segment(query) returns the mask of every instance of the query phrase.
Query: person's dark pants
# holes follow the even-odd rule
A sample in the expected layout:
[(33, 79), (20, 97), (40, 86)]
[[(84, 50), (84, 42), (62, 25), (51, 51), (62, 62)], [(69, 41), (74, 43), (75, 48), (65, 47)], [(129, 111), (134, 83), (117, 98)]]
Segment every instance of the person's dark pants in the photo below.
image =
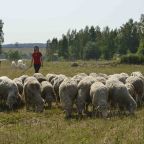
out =
[(41, 66), (41, 64), (34, 64), (35, 73), (38, 73)]

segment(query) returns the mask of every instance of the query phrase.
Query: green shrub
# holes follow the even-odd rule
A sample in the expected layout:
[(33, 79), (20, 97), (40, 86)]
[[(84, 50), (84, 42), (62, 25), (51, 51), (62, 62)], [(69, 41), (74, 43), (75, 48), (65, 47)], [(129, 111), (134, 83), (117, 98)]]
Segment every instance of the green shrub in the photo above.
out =
[(125, 55), (121, 56), (120, 62), (122, 63), (131, 64), (143, 64), (144, 62), (144, 56), (143, 55), (133, 54), (127, 54), (129, 55)]
[(22, 55), (19, 51), (15, 50), (9, 50), (6, 54), (5, 52), (6, 58), (7, 58), (11, 60), (17, 60), (22, 58)]

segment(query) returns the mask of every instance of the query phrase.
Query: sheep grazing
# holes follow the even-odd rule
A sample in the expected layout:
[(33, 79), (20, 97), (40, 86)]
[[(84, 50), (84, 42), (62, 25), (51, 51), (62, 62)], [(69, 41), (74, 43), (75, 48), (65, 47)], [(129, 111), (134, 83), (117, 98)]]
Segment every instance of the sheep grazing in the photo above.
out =
[(108, 79), (108, 75), (107, 75), (103, 73), (98, 73), (98, 76), (102, 77), (106, 79)]
[(17, 61), (17, 68), (22, 69), (26, 69), (27, 66), (26, 65), (22, 59), (21, 59)]
[(61, 75), (57, 75), (53, 80), (53, 85), (56, 96), (56, 103), (58, 104), (60, 102), (59, 93), (59, 88), (60, 84), (64, 81), (65, 78), (68, 78), (64, 75), (60, 74)]
[(128, 74), (124, 73), (119, 73), (121, 74), (117, 74), (109, 75), (109, 78), (114, 78), (115, 79), (116, 78), (120, 81), (125, 84), (126, 83), (126, 79), (130, 76)]
[(79, 117), (81, 117), (84, 110), (86, 111), (84, 112), (88, 112), (88, 106), (91, 102), (90, 95), (90, 89), (91, 85), (97, 80), (95, 78), (91, 76), (88, 76), (84, 78), (79, 82), (78, 87), (78, 95), (76, 101), (78, 112)]
[(133, 72), (132, 71), (131, 76), (136, 76), (144, 78), (143, 74), (139, 71), (135, 71), (137, 72)]
[(89, 76), (96, 77), (99, 75), (96, 73), (90, 73)]
[(52, 104), (52, 103), (55, 99), (55, 96), (53, 87), (51, 83), (47, 81), (43, 81), (42, 83), (41, 81), (41, 95), (42, 97), (48, 105), (48, 108), (51, 108)]
[(103, 83), (99, 82), (94, 82), (91, 86), (90, 91), (90, 95), (93, 107), (93, 111), (94, 115), (96, 114), (97, 116), (97, 114), (102, 116), (103, 117), (107, 117), (108, 115), (108, 90), (107, 88)]
[(135, 90), (134, 86), (130, 83), (126, 83), (125, 85), (127, 89), (130, 94), (135, 100), (136, 102), (137, 95), (135, 91)]
[(15, 61), (12, 61), (11, 64), (11, 68), (13, 69), (17, 68), (17, 65)]
[(51, 83), (53, 86), (58, 82), (56, 81), (60, 81), (60, 84), (62, 79), (62, 81), (66, 78), (68, 78), (64, 75), (62, 74), (58, 74), (60, 75), (56, 75), (51, 81)]
[(70, 78), (66, 78), (61, 84), (59, 88), (59, 90), (60, 100), (63, 108), (66, 114), (66, 118), (70, 118), (72, 115), (72, 110), (74, 101), (76, 98), (78, 90), (77, 86), (77, 82), (74, 80)]
[(43, 81), (47, 81), (46, 77), (42, 74), (40, 73), (34, 73), (33, 76), (41, 83)]
[(18, 78), (14, 78), (13, 80), (16, 84), (18, 88), (20, 96), (19, 100), (19, 104), (18, 107), (23, 107), (24, 105), (24, 100), (22, 99), (23, 91), (23, 84), (22, 79)]
[(57, 75), (56, 74), (52, 74), (48, 73), (46, 76), (47, 80), (51, 83), (52, 79), (56, 77)]
[(98, 73), (91, 73), (88, 75), (94, 77), (97, 81), (102, 82), (104, 84), (105, 84), (107, 79), (108, 79), (108, 76), (106, 74), (100, 73), (96, 74)]
[(25, 79), (29, 77), (28, 75), (23, 75), (18, 78), (22, 81), (23, 85), (25, 80)]
[(77, 84), (85, 77), (88, 76), (88, 75), (84, 73), (80, 73), (72, 77), (73, 80), (76, 80)]
[(24, 62), (22, 61), (24, 60), (20, 59), (17, 61), (19, 65), (20, 64)]
[(98, 77), (94, 77), (97, 81), (102, 83), (105, 84), (106, 83), (106, 79), (105, 78), (101, 76), (96, 76)]
[(23, 91), (23, 83), (21, 79), (19, 78), (14, 78), (13, 80), (17, 85), (19, 92), (20, 95), (22, 95)]
[(4, 104), (8, 106), (10, 110), (11, 110), (17, 107), (17, 105), (18, 107), (21, 101), (21, 97), (19, 93), (18, 88), (15, 82), (7, 77), (6, 76), (2, 76), (1, 78), (0, 76), (0, 101), (1, 103), (4, 102)]
[(117, 79), (111, 78), (107, 80), (106, 83), (106, 87), (108, 88), (109, 94), (108, 99), (111, 105), (112, 106), (116, 106), (114, 107), (118, 106), (120, 110), (126, 110), (131, 114), (133, 114), (137, 107), (136, 101), (133, 98), (128, 91), (125, 85)]
[(89, 76), (96, 77), (102, 77), (106, 79), (108, 79), (108, 76), (106, 74), (100, 73), (96, 74), (98, 73), (90, 73)]
[(14, 69), (18, 68), (19, 69), (26, 69), (27, 67), (25, 63), (24, 64), (23, 60), (18, 60), (17, 63), (14, 61), (11, 62), (11, 68)]
[(31, 107), (32, 109), (33, 110), (37, 112), (42, 112), (44, 109), (44, 101), (42, 97), (41, 96), (41, 86), (37, 79), (34, 77), (30, 77), (26, 78), (26, 79), (24, 83), (24, 98), (26, 105), (26, 109), (29, 110), (30, 110)]
[(130, 83), (132, 86), (133, 84), (134, 90), (133, 94), (134, 92), (135, 94), (135, 96), (134, 97), (139, 107), (140, 106), (142, 105), (142, 99), (144, 95), (144, 82), (141, 77), (135, 76), (129, 76), (131, 77), (127, 78), (126, 83)]

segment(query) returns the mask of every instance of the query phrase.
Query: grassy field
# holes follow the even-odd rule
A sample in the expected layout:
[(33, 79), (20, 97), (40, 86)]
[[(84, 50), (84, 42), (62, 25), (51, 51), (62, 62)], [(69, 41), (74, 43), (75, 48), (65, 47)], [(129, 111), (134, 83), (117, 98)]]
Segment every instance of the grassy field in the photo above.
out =
[[(81, 121), (74, 118), (70, 120), (65, 120), (63, 111), (60, 109), (58, 109), (54, 104), (52, 110), (46, 110), (42, 113), (38, 113), (28, 112), (24, 109), (19, 110), (16, 112), (0, 112), (0, 144), (144, 144), (144, 108), (138, 109), (136, 112), (135, 116), (114, 116), (109, 119), (105, 119), (85, 117)], [(39, 71), (45, 75), (48, 73), (64, 74), (68, 76), (72, 76), (78, 73), (83, 72), (88, 74), (92, 72), (109, 74), (125, 72), (129, 74), (134, 71), (140, 71), (144, 74), (144, 66), (140, 65), (120, 65), (110, 61), (104, 62), (88, 61), (78, 61), (79, 67), (71, 67), (71, 62), (44, 62), (44, 66)], [(0, 69), (0, 76), (6, 75), (12, 78), (18, 77), (24, 74), (32, 75), (34, 72), (33, 68), (28, 69), (25, 73), (21, 70), (17, 70), (11, 69), (9, 61), (2, 61)], [(27, 61), (28, 66), (30, 61)]]

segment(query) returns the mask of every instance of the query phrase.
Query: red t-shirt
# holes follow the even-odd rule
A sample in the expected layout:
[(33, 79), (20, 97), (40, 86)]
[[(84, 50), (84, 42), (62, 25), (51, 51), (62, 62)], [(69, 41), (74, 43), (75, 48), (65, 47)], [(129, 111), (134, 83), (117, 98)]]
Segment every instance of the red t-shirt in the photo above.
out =
[(41, 64), (41, 58), (42, 56), (41, 52), (34, 52), (32, 55), (34, 62), (34, 64)]

